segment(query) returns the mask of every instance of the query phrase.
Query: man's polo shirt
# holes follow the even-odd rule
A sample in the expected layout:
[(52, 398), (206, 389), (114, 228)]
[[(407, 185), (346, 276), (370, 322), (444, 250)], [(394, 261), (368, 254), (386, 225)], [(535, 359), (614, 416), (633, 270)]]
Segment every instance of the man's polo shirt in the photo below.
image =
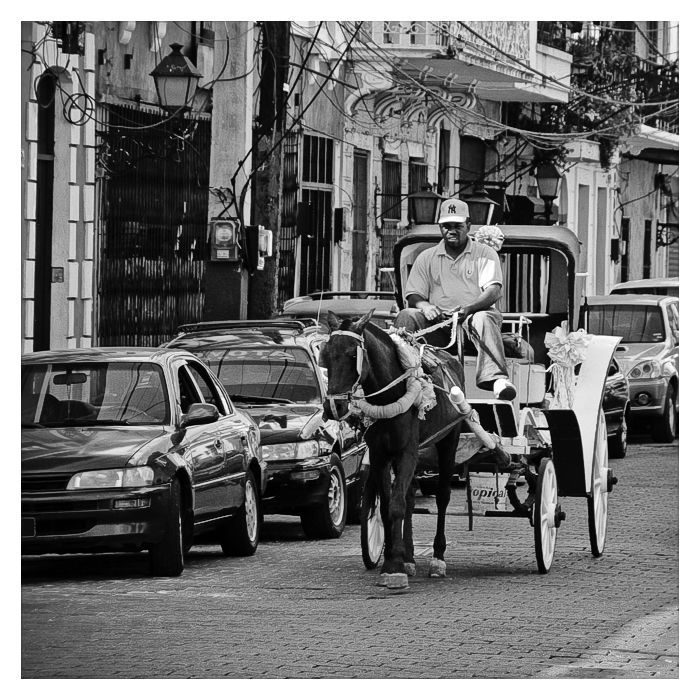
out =
[(419, 254), (412, 267), (407, 282), (405, 293), (406, 298), (412, 294), (417, 294), (436, 306), (442, 311), (449, 312), (460, 306), (473, 303), (487, 287), (493, 284), (502, 285), (502, 271), (499, 255), (493, 248), (469, 238), (467, 248), (454, 260), (446, 253), (444, 240)]

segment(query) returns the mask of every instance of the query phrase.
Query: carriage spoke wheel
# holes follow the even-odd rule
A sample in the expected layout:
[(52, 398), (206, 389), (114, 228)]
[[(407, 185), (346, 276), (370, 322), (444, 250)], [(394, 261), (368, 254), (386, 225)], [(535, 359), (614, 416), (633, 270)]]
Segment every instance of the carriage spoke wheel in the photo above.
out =
[(595, 558), (601, 556), (604, 550), (607, 528), (609, 480), (614, 483), (611, 472), (608, 467), (608, 453), (607, 434), (604, 414), (600, 410), (593, 456), (591, 491), (587, 498), (588, 504), (588, 516), (589, 534), (592, 553)]
[(546, 574), (549, 570), (553, 560), (556, 542), (557, 530), (563, 517), (558, 502), (558, 493), (556, 473), (551, 459), (546, 458), (541, 461), (538, 471), (533, 520), (535, 540), (535, 551), (539, 573)]
[(361, 547), (363, 563), (368, 570), (376, 568), (381, 558), (384, 545), (384, 529), (380, 512), (380, 504), (379, 493), (370, 493), (370, 489), (366, 486), (362, 498), (361, 529)]

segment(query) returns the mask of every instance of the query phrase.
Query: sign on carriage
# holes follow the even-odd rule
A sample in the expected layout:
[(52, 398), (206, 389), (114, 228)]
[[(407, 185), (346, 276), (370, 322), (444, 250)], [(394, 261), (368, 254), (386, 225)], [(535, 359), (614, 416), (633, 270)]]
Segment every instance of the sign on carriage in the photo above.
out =
[(469, 513), (469, 502), (468, 495), (471, 493), (472, 515), (483, 515), (488, 511), (497, 511), (504, 512), (513, 510), (506, 491), (508, 476), (503, 474), (482, 472), (469, 472), (469, 490), (465, 492), (464, 510)]

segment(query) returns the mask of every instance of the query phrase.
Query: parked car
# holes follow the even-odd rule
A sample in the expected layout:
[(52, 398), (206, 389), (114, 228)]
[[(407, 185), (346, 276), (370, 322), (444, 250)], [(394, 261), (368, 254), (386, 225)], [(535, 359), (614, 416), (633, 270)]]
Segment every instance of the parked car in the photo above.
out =
[(330, 291), (326, 292), (318, 292), (290, 299), (284, 305), (280, 317), (301, 318), (307, 317), (316, 318), (327, 328), (327, 313), (330, 309), (337, 316), (341, 318), (358, 317), (373, 309), (372, 322), (381, 327), (386, 328), (393, 320), (398, 312), (394, 292), (372, 291)]
[(323, 404), (326, 394), (325, 370), (318, 366), (318, 348), (327, 337), (314, 325), (278, 318), (267, 321), (228, 321), (188, 325), (166, 346), (186, 348), (202, 359), (220, 379), (234, 404), (246, 410), (259, 424), (263, 456), (268, 464), (268, 485), (263, 500), (264, 513), (298, 515), (308, 537), (334, 538), (342, 535), (347, 519), (358, 521), (363, 469), (361, 461), (366, 449), (359, 426), (353, 427), (345, 421), (323, 419)]
[(257, 550), (261, 519), (261, 497), (266, 485), (266, 470), (261, 456), (259, 428), (249, 416), (233, 407), (226, 391), (203, 363), (187, 351), (146, 348), (99, 348), (31, 353), (22, 357), (21, 403), (22, 421), (22, 502), (21, 525), (22, 553), (29, 554), (148, 549), (152, 575), (177, 576), (183, 571), (185, 553), (198, 535), (215, 535), (225, 555), (251, 555)]
[(667, 278), (654, 278), (629, 281), (616, 284), (611, 289), (610, 294), (649, 294), (679, 297), (679, 277), (669, 277)]
[(602, 405), (605, 417), (607, 430), (609, 456), (613, 458), (625, 458), (627, 450), (627, 441), (631, 407), (629, 381), (616, 359), (613, 358), (610, 363), (605, 383), (603, 401)]
[(679, 403), (679, 299), (675, 297), (652, 295), (608, 295), (589, 297), (582, 309), (582, 325), (591, 333), (622, 336), (622, 340), (615, 355), (629, 382), (631, 401), (631, 416), (635, 423), (651, 422), (652, 436), (657, 441), (672, 442), (677, 434)]

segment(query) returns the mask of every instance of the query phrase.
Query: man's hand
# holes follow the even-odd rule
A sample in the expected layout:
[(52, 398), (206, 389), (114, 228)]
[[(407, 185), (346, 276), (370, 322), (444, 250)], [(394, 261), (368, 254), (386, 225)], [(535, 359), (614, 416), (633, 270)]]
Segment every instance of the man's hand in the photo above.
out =
[(442, 316), (442, 313), (439, 308), (429, 302), (425, 301), (426, 302), (419, 302), (416, 306), (423, 314), (428, 321), (432, 321)]

